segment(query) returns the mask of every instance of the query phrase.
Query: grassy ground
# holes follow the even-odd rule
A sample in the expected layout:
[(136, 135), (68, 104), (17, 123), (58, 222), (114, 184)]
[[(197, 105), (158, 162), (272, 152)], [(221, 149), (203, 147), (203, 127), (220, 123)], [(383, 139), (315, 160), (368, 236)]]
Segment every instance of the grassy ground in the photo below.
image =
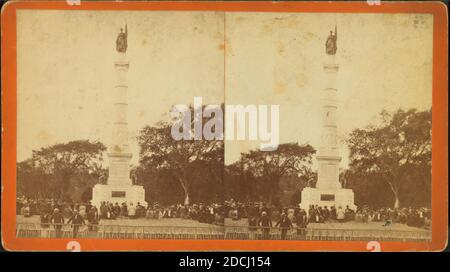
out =
[[(101, 220), (99, 224), (102, 225), (109, 225), (132, 226), (158, 226), (165, 227), (163, 226), (172, 227), (176, 226), (189, 227), (201, 227), (220, 228), (220, 226), (198, 222), (198, 221), (187, 219), (172, 218), (154, 219), (138, 218), (140, 219), (118, 218), (120, 219), (108, 220)], [(17, 215), (17, 223), (40, 223), (40, 216), (34, 216), (26, 218), (20, 215)]]
[[(419, 228), (407, 226), (408, 225), (394, 223), (387, 227), (383, 227), (383, 222), (358, 223), (358, 222), (330, 223), (314, 223), (308, 224), (308, 228), (315, 229), (336, 229), (357, 230), (361, 230), (365, 229), (370, 230), (391, 230), (406, 231), (410, 231), (425, 230)], [(248, 223), (247, 219), (243, 219), (237, 220), (226, 219), (225, 224), (227, 226), (231, 226), (235, 227), (242, 226), (248, 226)], [(274, 224), (275, 227), (275, 221)]]
[[(199, 222), (194, 220), (174, 218), (172, 219), (167, 218), (159, 219), (150, 219), (142, 218), (136, 219), (121, 218), (113, 220), (101, 220), (99, 225), (113, 225), (136, 226), (162, 226), (173, 227), (177, 226), (184, 227), (199, 227), (222, 228), (219, 226)], [(370, 230), (388, 230), (411, 231), (423, 230), (423, 229), (412, 227), (402, 224), (398, 224), (394, 223), (387, 227), (383, 227), (383, 222), (358, 223), (356, 222), (334, 223), (312, 223), (308, 225), (308, 228), (315, 229), (336, 229), (359, 230), (365, 229)], [(226, 226), (235, 227), (247, 227), (248, 223), (247, 219), (234, 220), (226, 219), (225, 224)], [(34, 216), (26, 218), (18, 214), (17, 219), (17, 223), (40, 223), (40, 219), (39, 216)]]
[[(225, 222), (226, 227), (202, 223), (187, 219), (150, 219), (142, 218), (138, 219), (120, 218), (112, 220), (101, 220), (99, 225), (91, 232), (87, 224), (79, 228), (80, 237), (108, 239), (188, 239), (199, 240), (204, 239), (213, 240), (217, 239), (244, 240), (262, 239), (262, 230), (249, 231), (247, 218), (235, 221), (228, 218)], [(430, 239), (431, 232), (423, 229), (415, 228), (400, 224), (393, 224), (387, 227), (383, 227), (383, 223), (377, 222), (366, 223), (346, 222), (340, 223), (309, 224), (307, 230), (299, 233), (295, 228), (288, 231), (287, 239), (300, 240), (308, 239), (315, 240), (356, 240), (360, 239), (365, 240), (377, 239), (391, 241), (395, 240), (408, 241), (422, 241)], [(17, 223), (35, 223), (31, 225), (18, 225), (17, 233), (18, 237), (39, 238), (55, 237), (54, 228), (42, 228), (39, 216), (25, 218), (17, 215)], [(64, 225), (62, 235), (67, 238), (72, 237), (73, 233), (71, 225)], [(269, 239), (281, 239), (280, 229), (271, 229)]]

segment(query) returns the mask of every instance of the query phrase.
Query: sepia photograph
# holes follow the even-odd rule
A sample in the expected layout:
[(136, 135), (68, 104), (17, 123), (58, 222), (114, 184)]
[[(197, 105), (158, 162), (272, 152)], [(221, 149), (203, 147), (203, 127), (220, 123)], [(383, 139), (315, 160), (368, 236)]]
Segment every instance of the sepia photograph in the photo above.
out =
[(16, 11), (17, 49), (17, 118), (15, 232), (17, 238), (124, 240), (237, 240), (360, 241), (430, 242), (432, 237), (432, 157), (433, 13), (357, 13), (130, 10), (83, 10), (21, 9)]

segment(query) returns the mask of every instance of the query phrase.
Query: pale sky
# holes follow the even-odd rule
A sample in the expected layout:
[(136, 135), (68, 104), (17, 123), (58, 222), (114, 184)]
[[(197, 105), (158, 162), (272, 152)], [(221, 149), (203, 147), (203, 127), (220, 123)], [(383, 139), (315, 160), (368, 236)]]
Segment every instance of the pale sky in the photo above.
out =
[[(98, 140), (106, 144), (110, 142), (111, 128), (110, 114), (112, 109), (110, 93), (114, 85), (115, 39), (120, 28), (127, 22), (129, 31), (127, 57), (130, 62), (128, 82), (130, 144), (133, 154), (133, 164), (138, 161), (137, 132), (144, 126), (168, 119), (170, 107), (175, 104), (192, 104), (194, 96), (202, 96), (204, 104), (280, 104), (280, 142), (308, 143), (317, 149), (320, 137), (320, 92), (323, 87), (323, 65), (325, 54), (325, 43), (329, 30), (338, 25), (338, 86), (339, 105), (337, 117), (340, 140), (344, 139), (350, 131), (373, 122), (382, 109), (394, 110), (400, 107), (425, 109), (431, 107), (432, 77), (432, 15), (394, 14), (248, 13), (141, 11), (50, 11), (20, 10), (17, 17), (18, 85), (18, 161), (31, 157), (31, 150), (57, 143), (80, 139)], [(226, 141), (225, 162), (230, 163), (238, 159), (240, 153), (259, 146), (259, 142), (239, 141)], [(344, 167), (348, 156), (345, 145), (341, 145)], [(225, 36), (227, 53), (225, 59), (223, 45)]]

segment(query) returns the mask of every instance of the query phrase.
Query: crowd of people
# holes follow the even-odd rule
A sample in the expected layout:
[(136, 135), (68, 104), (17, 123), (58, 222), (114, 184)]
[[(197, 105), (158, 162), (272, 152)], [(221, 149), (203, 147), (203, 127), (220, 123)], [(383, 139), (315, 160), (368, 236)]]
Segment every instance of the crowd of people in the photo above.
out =
[(35, 199), (22, 197), (18, 197), (16, 204), (17, 213), (25, 217), (31, 217), (35, 215), (40, 216), (40, 224), (43, 229), (47, 229), (53, 226), (55, 231), (55, 235), (57, 238), (61, 237), (63, 225), (71, 225), (73, 232), (73, 238), (77, 237), (79, 230), (82, 225), (87, 225), (90, 231), (95, 230), (100, 220), (97, 207), (84, 204), (79, 204), (69, 203), (52, 199)]
[(40, 223), (43, 228), (48, 228), (53, 225), (56, 232), (56, 236), (60, 238), (62, 226), (69, 224), (72, 226), (74, 239), (77, 235), (81, 225), (87, 225), (89, 231), (96, 231), (100, 220), (110, 220), (127, 218), (132, 219), (144, 218), (149, 219), (175, 218), (196, 220), (201, 223), (220, 225), (224, 225), (224, 216), (223, 205), (217, 203), (184, 205), (180, 204), (164, 206), (156, 202), (146, 207), (140, 203), (118, 203), (102, 202), (98, 208), (88, 203), (75, 203), (52, 199), (35, 199), (20, 197), (17, 200), (17, 213), (25, 217), (30, 217), (34, 215), (40, 216)]
[(306, 210), (297, 205), (285, 206), (270, 205), (262, 202), (251, 202), (243, 203), (232, 199), (220, 204), (216, 203), (203, 204), (203, 203), (187, 205), (180, 204), (164, 206), (156, 202), (146, 207), (140, 203), (117, 203), (103, 202), (98, 208), (87, 203), (76, 203), (59, 201), (54, 199), (33, 199), (22, 197), (17, 199), (17, 213), (27, 217), (39, 215), (41, 224), (44, 229), (54, 225), (56, 236), (60, 238), (62, 225), (71, 224), (73, 231), (73, 236), (76, 237), (80, 226), (84, 224), (88, 226), (89, 231), (95, 231), (100, 220), (112, 220), (120, 218), (128, 218), (132, 219), (141, 218), (151, 219), (172, 218), (189, 219), (208, 224), (224, 225), (225, 217), (234, 220), (247, 219), (249, 231), (262, 230), (263, 237), (268, 236), (271, 228), (275, 227), (279, 228), (283, 240), (288, 230), (296, 227), (298, 234), (304, 234), (309, 223), (346, 222), (350, 221), (363, 223), (372, 222), (381, 222), (383, 226), (388, 226), (394, 223), (399, 223), (421, 228), (429, 228), (431, 223), (431, 210), (427, 208), (404, 208), (398, 209), (388, 208), (372, 209), (366, 206), (361, 207), (356, 210), (346, 207), (324, 206), (311, 206)]
[(280, 206), (265, 204), (261, 202), (246, 203), (230, 200), (225, 202), (225, 208), (227, 216), (233, 220), (238, 220), (242, 218), (247, 218), (249, 228), (254, 230), (259, 227), (265, 229), (273, 227), (273, 223), (276, 222), (275, 226), (279, 226), (283, 237), (286, 228), (291, 228), (295, 224), (300, 234), (306, 228), (309, 223), (327, 223), (336, 222), (340, 223), (352, 221), (358, 223), (381, 222), (383, 226), (388, 226), (394, 223), (405, 224), (409, 226), (429, 229), (431, 224), (431, 209), (422, 207), (418, 208), (401, 208), (397, 209), (391, 208), (385, 208), (373, 209), (367, 206), (358, 207), (358, 209), (354, 210), (347, 206), (346, 207), (324, 206), (312, 205), (307, 210), (300, 208), (300, 205)]
[(135, 206), (132, 202), (128, 204), (125, 202), (119, 205), (119, 203), (111, 203), (107, 202), (100, 205), (100, 219), (114, 219), (119, 217), (124, 218), (144, 218), (151, 219), (172, 218), (191, 219), (203, 223), (222, 225), (224, 224), (224, 220), (223, 205), (216, 203), (207, 204), (199, 203), (201, 204), (184, 205), (180, 204), (164, 206), (156, 202), (146, 207), (140, 204), (139, 201)]

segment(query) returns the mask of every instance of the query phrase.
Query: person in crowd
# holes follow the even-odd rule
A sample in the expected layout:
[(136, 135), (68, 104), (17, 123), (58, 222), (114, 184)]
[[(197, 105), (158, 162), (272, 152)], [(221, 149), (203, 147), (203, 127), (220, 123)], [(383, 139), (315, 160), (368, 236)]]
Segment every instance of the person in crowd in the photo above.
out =
[(224, 221), (223, 208), (219, 205), (217, 203), (214, 209), (214, 223), (215, 225), (219, 225), (223, 226), (225, 222)]
[(121, 216), (126, 217), (128, 216), (128, 208), (126, 202), (123, 202), (121, 205), (121, 210), (120, 212)]
[(236, 205), (233, 205), (231, 210), (230, 211), (229, 216), (231, 219), (237, 221), (235, 220), (239, 220), (239, 214), (238, 209)]
[(257, 204), (249, 204), (247, 209), (248, 221), (249, 230), (252, 232), (256, 231), (257, 230), (258, 216), (258, 207), (255, 205)]
[(270, 237), (270, 230), (272, 227), (272, 222), (266, 211), (262, 211), (261, 216), (259, 220), (258, 224), (261, 228), (262, 232), (262, 239), (265, 240), (269, 239)]
[(374, 221), (375, 216), (375, 212), (371, 210), (370, 210), (367, 215), (367, 222), (369, 223)]
[(140, 202), (137, 202), (136, 209), (136, 218), (144, 217), (145, 215), (145, 210), (144, 206), (141, 205)]
[(330, 219), (334, 221), (337, 220), (337, 211), (335, 206), (334, 205), (331, 207), (330, 214)]
[(45, 229), (49, 228), (50, 219), (50, 215), (47, 211), (43, 211), (40, 216), (41, 227)]
[(64, 222), (64, 218), (62, 214), (58, 208), (55, 208), (52, 215), (50, 219), (50, 221), (53, 225), (55, 230), (55, 237), (57, 238), (61, 238), (62, 234), (62, 229)]
[(70, 205), (65, 205), (65, 206), (62, 211), (63, 213), (64, 218), (70, 218), (72, 216), (73, 212), (73, 211)]
[(362, 218), (363, 218), (362, 214), (360, 210), (357, 210), (356, 214), (355, 215), (355, 222), (356, 222), (358, 223), (363, 221)]
[(105, 202), (101, 202), (100, 207), (100, 218), (103, 219), (107, 219), (107, 211), (108, 209)]
[(344, 222), (345, 220), (350, 221), (355, 219), (355, 213), (352, 209), (351, 210), (347, 204), (345, 211), (344, 212)]
[(308, 220), (306, 212), (304, 209), (300, 209), (296, 217), (297, 233), (297, 235), (305, 235), (306, 233), (306, 229), (308, 222)]
[(83, 217), (79, 214), (78, 210), (75, 209), (73, 215), (68, 219), (67, 224), (72, 224), (73, 234), (73, 238), (77, 238), (78, 232), (80, 227), (84, 224), (85, 224)]
[(179, 212), (180, 218), (186, 219), (187, 217), (187, 213), (188, 209), (187, 209), (186, 205), (180, 205), (179, 208)]
[(88, 230), (91, 231), (95, 231), (97, 230), (97, 226), (99, 223), (100, 218), (99, 215), (97, 207), (94, 206), (90, 208), (87, 214), (87, 219), (89, 224), (88, 226)]
[(115, 219), (120, 215), (116, 214), (115, 210), (114, 205), (113, 203), (112, 203), (108, 203), (108, 209), (109, 215), (109, 219)]
[(341, 206), (339, 206), (336, 212), (336, 215), (337, 221), (341, 223), (344, 222), (345, 218), (345, 213), (344, 208), (343, 210)]
[(295, 210), (294, 207), (290, 206), (289, 207), (287, 210), (287, 216), (291, 222), (294, 221), (295, 214)]
[(153, 219), (154, 217), (154, 209), (150, 204), (147, 208), (146, 214), (146, 218), (149, 219)]
[(280, 220), (276, 223), (275, 227), (280, 227), (281, 236), (281, 240), (285, 240), (288, 230), (292, 228), (292, 223), (288, 216), (285, 212), (282, 212)]
[(80, 204), (82, 205), (79, 205), (78, 210), (79, 210), (79, 214), (84, 218), (86, 218), (86, 206), (84, 204)]
[(323, 210), (322, 208), (322, 212), (323, 222), (328, 222), (329, 220), (330, 215), (330, 211), (328, 207), (327, 206), (324, 206)]
[[(282, 210), (274, 206), (273, 207), (267, 208), (267, 210), (262, 209), (264, 210), (262, 211), (266, 211), (270, 217), (272, 221), (277, 222), (280, 220), (282, 212)], [(287, 212), (287, 207), (285, 210), (284, 208), (284, 212)]]
[(128, 205), (128, 217), (134, 219), (136, 216), (136, 208), (132, 202)]
[(30, 210), (30, 206), (27, 204), (25, 205), (21, 208), (21, 212), (20, 212), (23, 217), (30, 217), (31, 215)]
[(119, 217), (120, 215), (121, 217), (121, 208), (118, 203), (119, 202), (116, 202), (113, 207), (113, 211), (115, 215), (115, 218)]

